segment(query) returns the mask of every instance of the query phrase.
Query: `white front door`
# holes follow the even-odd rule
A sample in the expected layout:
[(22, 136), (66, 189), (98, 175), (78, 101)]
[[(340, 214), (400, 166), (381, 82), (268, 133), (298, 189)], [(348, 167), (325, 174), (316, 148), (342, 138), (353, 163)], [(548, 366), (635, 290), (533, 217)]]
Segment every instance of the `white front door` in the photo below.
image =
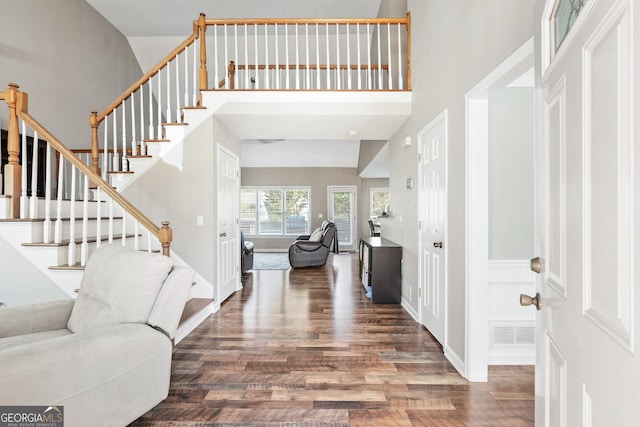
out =
[[(536, 426), (637, 426), (640, 421), (640, 357), (638, 353), (638, 332), (640, 328), (640, 269), (640, 178), (635, 166), (640, 164), (640, 145), (632, 124), (640, 122), (639, 87), (633, 80), (638, 74), (640, 39), (637, 25), (640, 9), (630, 0), (587, 0), (576, 19), (570, 18), (570, 4), (581, 2), (560, 1), (560, 8), (540, 0), (538, 15), (543, 25), (536, 44), (538, 101), (537, 106), (540, 133), (536, 143), (536, 249), (541, 263), (536, 285), (540, 298), (540, 310), (536, 312)], [(568, 21), (574, 22), (556, 53), (552, 34), (565, 35)], [(558, 10), (558, 19), (549, 26), (544, 23)]]
[(419, 290), (419, 311), (420, 321), (444, 347), (445, 341), (446, 255), (447, 251), (445, 237), (446, 199), (446, 181), (445, 164), (447, 127), (447, 112), (446, 110), (418, 133), (419, 165), (419, 245), (420, 249), (419, 268), (420, 283)]
[(355, 206), (356, 194), (356, 187), (352, 186), (328, 186), (329, 219), (336, 224), (338, 242), (339, 244), (339, 250), (349, 251), (355, 250), (356, 228), (356, 210)]
[(218, 212), (218, 300), (221, 304), (225, 300), (234, 292), (240, 288), (239, 272), (240, 257), (238, 217), (239, 207), (239, 161), (237, 156), (227, 150), (222, 146), (218, 144), (218, 192), (217, 196)]

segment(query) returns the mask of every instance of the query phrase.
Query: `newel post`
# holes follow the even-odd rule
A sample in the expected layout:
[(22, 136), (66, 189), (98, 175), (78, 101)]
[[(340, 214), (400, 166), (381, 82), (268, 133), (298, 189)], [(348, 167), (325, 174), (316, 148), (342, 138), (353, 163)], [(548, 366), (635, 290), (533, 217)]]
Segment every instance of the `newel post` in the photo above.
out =
[(97, 111), (92, 111), (89, 117), (89, 121), (91, 129), (91, 147), (92, 165), (92, 169), (98, 176), (101, 173), (99, 163), (99, 149), (98, 132), (98, 128), (99, 124), (97, 118)]
[(228, 66), (229, 90), (230, 89), (232, 90), (235, 89), (235, 75), (236, 69), (235, 62), (231, 60)]
[(4, 167), (3, 173), (4, 181), (5, 195), (10, 196), (10, 207), (9, 218), (20, 218), (20, 197), (22, 190), (22, 180), (21, 182), (22, 168), (19, 157), (20, 155), (20, 146), (19, 129), (17, 111), (19, 98), (23, 95), (20, 104), (21, 111), (26, 111), (27, 107), (27, 99), (26, 95), (19, 92), (19, 86), (14, 83), (9, 83), (9, 87), (5, 92), (5, 100), (8, 106), (9, 112), (8, 135), (7, 147), (8, 157), (8, 162)]
[(206, 29), (205, 14), (201, 13), (199, 16), (198, 21), (200, 44), (200, 71), (199, 75), (200, 81), (200, 89), (204, 90), (208, 89), (208, 80), (206, 64)]
[(165, 256), (170, 256), (170, 245), (172, 241), (172, 230), (169, 226), (169, 221), (162, 221), (162, 226), (159, 230), (159, 239), (161, 243), (162, 247), (162, 254)]

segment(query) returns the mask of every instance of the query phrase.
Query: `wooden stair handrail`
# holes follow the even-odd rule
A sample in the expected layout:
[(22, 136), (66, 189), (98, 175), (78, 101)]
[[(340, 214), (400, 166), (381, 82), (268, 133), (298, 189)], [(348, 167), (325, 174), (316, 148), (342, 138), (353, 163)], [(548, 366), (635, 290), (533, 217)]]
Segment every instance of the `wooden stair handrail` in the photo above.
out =
[(162, 246), (164, 255), (169, 256), (170, 252), (170, 246), (172, 239), (172, 231), (167, 221), (162, 222), (162, 226), (159, 227), (131, 203), (106, 182), (103, 178), (95, 173), (86, 165), (40, 123), (28, 113), (28, 94), (24, 92), (19, 92), (16, 87), (15, 92), (17, 99), (17, 116), (20, 118), (46, 140), (59, 153), (82, 173), (88, 177), (91, 182), (105, 192), (115, 201), (126, 210), (129, 214), (158, 238)]
[[(141, 77), (125, 91), (114, 101), (100, 113), (95, 115), (95, 124), (98, 125), (117, 107), (125, 100), (129, 98), (131, 94), (137, 91), (142, 85), (146, 83), (168, 64), (175, 56), (185, 49), (185, 47), (190, 46), (199, 36), (199, 29), (197, 25), (197, 21), (194, 21), (194, 29), (192, 34), (184, 41), (167, 55), (150, 70)], [(90, 117), (90, 122), (92, 125), (91, 120), (93, 113)]]
[(267, 25), (302, 24), (336, 25), (353, 24), (407, 24), (409, 17), (405, 18), (318, 18), (261, 18), (239, 19), (205, 19), (206, 26), (217, 25), (245, 25), (243, 24), (252, 25), (256, 24), (261, 25)]

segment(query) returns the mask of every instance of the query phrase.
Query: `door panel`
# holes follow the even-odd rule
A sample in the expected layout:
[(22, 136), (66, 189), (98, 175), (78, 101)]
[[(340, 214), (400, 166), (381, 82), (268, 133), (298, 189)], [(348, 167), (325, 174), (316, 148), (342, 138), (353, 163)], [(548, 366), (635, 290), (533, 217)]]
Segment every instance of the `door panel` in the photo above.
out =
[(640, 98), (634, 84), (633, 64), (638, 62), (638, 42), (634, 24), (638, 18), (638, 11), (629, 0), (587, 1), (567, 38), (541, 79), (542, 139), (536, 147), (536, 206), (537, 248), (542, 258), (542, 270), (537, 282), (541, 305), (536, 318), (536, 426), (634, 426), (640, 416), (637, 398), (640, 394), (640, 360), (637, 355), (638, 314), (640, 296), (637, 292), (640, 236), (638, 232), (640, 184), (636, 167), (640, 162), (638, 138), (633, 134), (634, 108)]
[(420, 183), (419, 189), (420, 255), (419, 320), (441, 344), (445, 344), (445, 318), (444, 314), (445, 304), (446, 270), (445, 266), (446, 258), (445, 225), (446, 211), (445, 160), (447, 115), (446, 110), (424, 128), (418, 135), (418, 141), (420, 157), (419, 169)]
[(239, 162), (236, 156), (219, 145), (218, 150), (218, 270), (218, 301), (222, 302), (240, 287), (239, 273), (239, 232), (238, 223), (239, 197)]
[(355, 250), (356, 213), (355, 203), (356, 197), (356, 188), (351, 186), (339, 187), (332, 186), (328, 188), (329, 204), (329, 217), (336, 225), (339, 250)]

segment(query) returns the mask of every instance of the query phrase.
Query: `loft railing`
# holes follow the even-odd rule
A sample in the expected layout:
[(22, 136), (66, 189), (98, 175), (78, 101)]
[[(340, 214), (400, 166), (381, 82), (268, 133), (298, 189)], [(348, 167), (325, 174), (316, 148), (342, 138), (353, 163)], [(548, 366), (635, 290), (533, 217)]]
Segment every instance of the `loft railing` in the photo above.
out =
[[(128, 171), (127, 158), (147, 155), (147, 142), (163, 140), (163, 125), (183, 121), (182, 110), (186, 108), (200, 108), (200, 90), (351, 90), (356, 91), (411, 90), (411, 22), (409, 13), (405, 18), (376, 19), (248, 19), (230, 20), (208, 19), (202, 13), (193, 24), (193, 33), (100, 113), (93, 111), (89, 118), (92, 135), (92, 150), (91, 168), (98, 174), (101, 170), (105, 179), (108, 170)], [(114, 168), (108, 169), (108, 163), (112, 163)]]
[[(4, 195), (9, 197), (8, 218), (43, 219), (43, 243), (51, 243), (68, 246), (68, 265), (84, 265), (91, 249), (99, 246), (104, 242), (112, 243), (116, 240), (121, 240), (122, 245), (150, 251), (159, 245), (164, 255), (169, 255), (173, 232), (166, 221), (159, 227), (115, 190), (28, 113), (28, 95), (15, 84), (9, 84), (9, 88), (0, 94), (0, 99), (5, 101), (9, 110), (9, 120), (7, 136), (8, 163), (4, 167)], [(33, 138), (32, 157), (27, 159), (27, 138)], [(44, 141), (43, 151), (37, 148), (40, 140)]]

